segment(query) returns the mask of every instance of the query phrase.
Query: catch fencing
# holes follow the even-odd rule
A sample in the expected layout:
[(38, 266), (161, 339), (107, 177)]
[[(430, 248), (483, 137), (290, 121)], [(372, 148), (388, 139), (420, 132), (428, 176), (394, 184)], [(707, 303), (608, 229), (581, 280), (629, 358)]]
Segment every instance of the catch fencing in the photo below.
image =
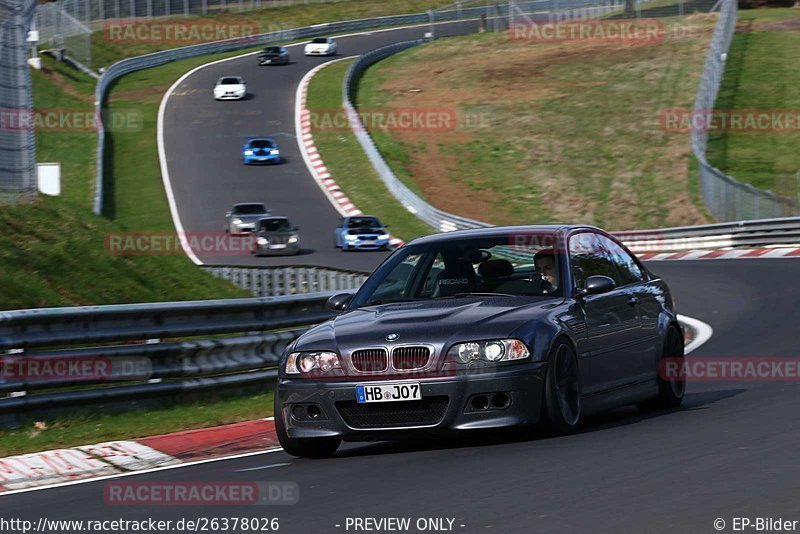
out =
[(92, 30), (80, 21), (65, 11), (56, 3), (47, 3), (39, 6), (36, 12), (35, 26), (39, 32), (40, 42), (44, 47), (53, 51), (54, 55), (90, 70), (92, 66)]
[(36, 7), (36, 0), (4, 0), (0, 5), (0, 201), (13, 202), (33, 197), (36, 191), (36, 157), (34, 131), (29, 125), (20, 124), (21, 119), (30, 115), (33, 109), (31, 79), (28, 63), (28, 33), (31, 27)]
[(263, 268), (223, 267), (203, 267), (216, 277), (229, 281), (235, 286), (250, 292), (255, 296), (272, 296), (302, 294), (339, 290), (354, 290), (359, 288), (368, 276), (364, 273), (346, 272), (317, 267), (285, 267)]

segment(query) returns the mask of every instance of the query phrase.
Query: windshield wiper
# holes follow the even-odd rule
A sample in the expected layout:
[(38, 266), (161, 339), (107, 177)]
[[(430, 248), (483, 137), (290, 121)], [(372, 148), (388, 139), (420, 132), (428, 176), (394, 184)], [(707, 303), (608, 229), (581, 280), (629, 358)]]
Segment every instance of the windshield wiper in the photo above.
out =
[(440, 297), (435, 298), (460, 298), (471, 297), (475, 296), (480, 297), (482, 296), (487, 297), (501, 296), (506, 297), (514, 297), (518, 295), (514, 295), (505, 293), (493, 292), (464, 292), (458, 293), (450, 296)]

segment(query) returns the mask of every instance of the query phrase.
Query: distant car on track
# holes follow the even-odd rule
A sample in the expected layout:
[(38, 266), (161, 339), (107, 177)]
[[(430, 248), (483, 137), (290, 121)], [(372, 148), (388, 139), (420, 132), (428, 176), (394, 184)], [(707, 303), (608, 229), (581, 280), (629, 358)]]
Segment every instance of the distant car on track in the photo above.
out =
[(227, 76), (219, 78), (214, 88), (213, 92), (215, 100), (240, 100), (245, 98), (247, 94), (247, 90), (246, 83), (243, 78), (236, 76)]
[(279, 145), (272, 139), (267, 137), (250, 138), (242, 149), (243, 164), (247, 165), (254, 164), (276, 164), (281, 162), (281, 158)]
[(349, 216), (342, 219), (340, 224), (334, 231), (334, 245), (344, 251), (355, 250), (385, 250), (389, 248), (391, 236), (387, 233), (386, 225), (382, 224), (378, 218), (373, 216)]
[(299, 253), (301, 249), (299, 232), (299, 228), (293, 225), (291, 221), (286, 217), (270, 217), (259, 220), (256, 232), (257, 237), (254, 252), (256, 256), (269, 255), (295, 255)]
[(225, 224), (224, 228), (226, 233), (249, 233), (255, 231), (258, 221), (270, 215), (271, 211), (262, 203), (241, 203), (235, 205), (225, 214)]
[(287, 65), (290, 61), (290, 55), (288, 50), (286, 47), (276, 46), (271, 46), (263, 49), (258, 55), (258, 64), (262, 66), (267, 65)]
[(305, 56), (333, 56), (337, 54), (338, 50), (337, 42), (332, 38), (326, 38), (322, 37), (320, 38), (315, 38), (305, 46), (304, 50)]
[(277, 435), (285, 452), (300, 457), (330, 457), (342, 441), (422, 440), (474, 430), (495, 431), (509, 427), (543, 427), (556, 434), (575, 431), (585, 414), (634, 403), (643, 409), (680, 406), (685, 388), (684, 361), (683, 336), (668, 284), (652, 273), (613, 236), (597, 228), (582, 226), (528, 226), (487, 228), (436, 234), (411, 241), (393, 253), (354, 294), (339, 294), (329, 298), (328, 307), (340, 315), (309, 330), (287, 346), (280, 360), (274, 410)]

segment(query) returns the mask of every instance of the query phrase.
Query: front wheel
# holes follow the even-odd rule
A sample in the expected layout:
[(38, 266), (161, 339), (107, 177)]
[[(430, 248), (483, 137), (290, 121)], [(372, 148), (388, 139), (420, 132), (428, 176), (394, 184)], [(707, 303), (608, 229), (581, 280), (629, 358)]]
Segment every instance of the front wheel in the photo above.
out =
[(548, 359), (545, 383), (542, 415), (545, 428), (550, 431), (557, 434), (567, 434), (575, 431), (580, 424), (581, 416), (581, 399), (580, 376), (576, 353), (568, 342), (562, 339), (556, 342), (552, 348)]
[(275, 419), (276, 433), (280, 444), (284, 451), (293, 456), (305, 458), (326, 458), (334, 455), (341, 443), (341, 439), (337, 438), (309, 438), (301, 439), (289, 437), (286, 431), (281, 410), (276, 395), (275, 406)]

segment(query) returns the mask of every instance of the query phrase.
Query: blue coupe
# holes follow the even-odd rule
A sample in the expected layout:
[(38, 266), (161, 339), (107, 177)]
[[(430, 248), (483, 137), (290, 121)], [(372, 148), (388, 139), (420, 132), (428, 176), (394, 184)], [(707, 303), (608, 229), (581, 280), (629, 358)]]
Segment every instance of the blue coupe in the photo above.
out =
[(281, 162), (281, 158), (279, 146), (273, 139), (264, 137), (265, 138), (255, 138), (249, 139), (247, 143), (243, 146), (242, 152), (243, 162), (245, 165), (254, 164), (276, 164)]

